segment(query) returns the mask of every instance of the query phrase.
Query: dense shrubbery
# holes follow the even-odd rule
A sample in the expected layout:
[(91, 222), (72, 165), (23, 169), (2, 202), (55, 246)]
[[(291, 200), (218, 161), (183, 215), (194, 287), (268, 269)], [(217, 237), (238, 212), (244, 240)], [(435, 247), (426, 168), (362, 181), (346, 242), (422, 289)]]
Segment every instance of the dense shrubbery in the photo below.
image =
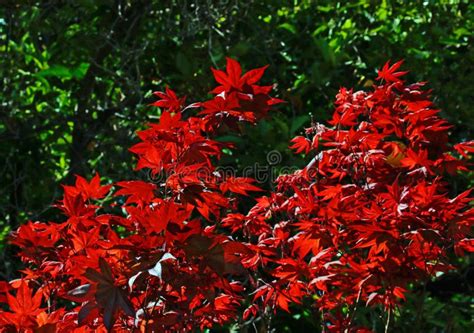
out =
[(64, 186), (64, 194), (57, 206), (67, 218), (62, 222), (27, 222), (12, 235), (12, 242), (20, 248), (20, 258), (26, 266), (21, 279), (1, 284), (0, 301), (9, 308), (0, 315), (0, 326), (3, 331), (52, 332), (140, 331), (167, 332), (188, 331), (236, 323), (242, 331), (255, 324), (263, 330), (272, 327), (271, 319), (276, 311), (289, 311), (304, 303), (313, 308), (324, 331), (369, 332), (378, 328), (358, 320), (362, 308), (383, 308), (386, 330), (391, 326), (390, 319), (407, 298), (408, 290), (421, 281), (454, 268), (453, 254), (460, 256), (473, 251), (473, 240), (469, 238), (474, 218), (469, 191), (452, 196), (446, 177), (468, 169), (466, 159), (474, 150), (474, 142), (448, 143), (448, 123), (438, 116), (422, 83), (406, 85), (398, 69), (401, 63), (387, 64), (378, 72), (377, 82), (369, 92), (341, 88), (336, 98), (334, 115), (326, 125), (313, 122), (303, 135), (294, 138), (292, 148), (305, 155), (308, 164), (299, 171), (278, 177), (274, 191), (256, 198), (256, 204), (247, 212), (242, 206), (243, 198), (261, 191), (253, 179), (222, 175), (216, 167), (225, 149), (232, 149), (233, 144), (214, 139), (223, 133), (242, 133), (244, 123), (254, 124), (266, 117), (272, 106), (283, 101), (269, 96), (273, 86), (258, 85), (266, 66), (243, 73), (236, 60), (227, 59), (226, 71), (212, 70), (218, 85), (212, 92), (213, 99), (188, 105), (170, 89), (155, 94), (160, 99), (153, 104), (162, 109), (160, 121), (137, 133), (141, 141), (130, 149), (138, 158), (136, 169), (148, 169), (151, 177), (162, 176), (163, 182), (132, 180), (116, 182), (114, 192), (111, 185), (102, 185), (98, 174), (89, 181), (77, 175), (75, 186)]

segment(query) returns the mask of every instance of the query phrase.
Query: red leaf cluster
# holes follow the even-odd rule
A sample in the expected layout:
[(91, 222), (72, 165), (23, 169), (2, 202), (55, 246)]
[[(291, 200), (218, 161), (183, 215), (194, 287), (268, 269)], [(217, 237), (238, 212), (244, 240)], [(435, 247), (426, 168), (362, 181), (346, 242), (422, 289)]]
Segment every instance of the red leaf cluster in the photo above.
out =
[(474, 220), (474, 212), (468, 190), (451, 199), (445, 175), (467, 170), (467, 164), (463, 159), (473, 152), (473, 141), (450, 146), (448, 142), (449, 125), (437, 115), (439, 111), (433, 108), (428, 91), (422, 90), (423, 83), (408, 85), (400, 79), (407, 72), (396, 72), (401, 62), (389, 67), (388, 61), (377, 77), (382, 82), (369, 92), (341, 89), (335, 100), (336, 108), (328, 127), (317, 123), (306, 129), (306, 135), (294, 138), (291, 148), (313, 157), (305, 168), (290, 175), (280, 176), (277, 180), (277, 191), (260, 202), (245, 216), (240, 217), (243, 231), (254, 223), (260, 224), (266, 220), (271, 227), (262, 230), (255, 245), (262, 255), (259, 260), (246, 265), (250, 268), (263, 264), (270, 277), (258, 284), (253, 300), (263, 306), (278, 307), (288, 312), (288, 301), (299, 303), (306, 296), (313, 295), (317, 308), (322, 311), (329, 330), (338, 332), (353, 328), (353, 312), (357, 307), (380, 305), (389, 311), (404, 301), (408, 285), (452, 269), (449, 256), (453, 249), (458, 256), (473, 251), (472, 227)]
[[(409, 284), (452, 269), (448, 256), (452, 248), (457, 255), (473, 251), (473, 240), (469, 237), (474, 217), (468, 191), (450, 199), (445, 176), (467, 168), (466, 160), (474, 149), (473, 141), (451, 146), (448, 142), (448, 124), (438, 116), (421, 84), (406, 85), (401, 78), (405, 73), (396, 71), (402, 63), (386, 64), (379, 74), (380, 83), (369, 92), (341, 89), (336, 99), (336, 110), (328, 126), (313, 123), (304, 135), (292, 140), (292, 148), (312, 158), (304, 169), (278, 178), (276, 191), (260, 198), (248, 212), (240, 212), (238, 204), (242, 197), (260, 191), (252, 178), (226, 177), (216, 168), (224, 149), (233, 145), (215, 140), (215, 136), (224, 131), (240, 131), (242, 122), (253, 123), (266, 116), (272, 105), (282, 102), (269, 95), (273, 87), (257, 85), (267, 67), (252, 70), (244, 74), (236, 61), (228, 58), (226, 71), (212, 70), (218, 86), (211, 91), (215, 96), (210, 100), (185, 106), (185, 98), (180, 98), (170, 89), (155, 94), (159, 99), (154, 105), (162, 109), (160, 121), (139, 132), (140, 142), (130, 149), (138, 158), (136, 169), (148, 169), (152, 178), (164, 181), (127, 180), (112, 185), (101, 185), (98, 173), (90, 182), (77, 175), (75, 186), (64, 186), (64, 195), (57, 205), (65, 215), (64, 222), (30, 222), (20, 227), (12, 236), (12, 243), (20, 248), (20, 256), (26, 267), (20, 280), (0, 284), (0, 301), (8, 310), (0, 313), (0, 332), (168, 332), (191, 331), (242, 319), (248, 320), (278, 308), (289, 311), (290, 304), (301, 304), (304, 298), (312, 298), (316, 307), (324, 314), (325, 325), (329, 331), (355, 330), (351, 312), (358, 306), (383, 305), (388, 311), (403, 301)], [(250, 302), (251, 306), (244, 311), (242, 306)], [(193, 117), (190, 108), (199, 109)], [(343, 315), (345, 306), (351, 310)]]

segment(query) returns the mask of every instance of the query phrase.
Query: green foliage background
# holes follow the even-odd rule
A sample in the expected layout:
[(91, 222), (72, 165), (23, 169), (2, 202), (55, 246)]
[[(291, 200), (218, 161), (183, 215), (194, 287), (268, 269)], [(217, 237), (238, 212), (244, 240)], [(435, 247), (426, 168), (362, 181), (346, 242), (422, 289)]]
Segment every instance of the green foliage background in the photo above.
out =
[[(429, 81), (437, 105), (455, 126), (452, 132), (453, 141), (473, 138), (473, 59), (474, 3), (467, 0), (383, 1), (354, 1), (198, 0), (194, 1), (176, 0), (73, 0), (26, 1), (0, 1), (0, 219), (1, 279), (12, 279), (18, 264), (12, 256), (14, 250), (5, 246), (5, 236), (27, 219), (54, 219), (57, 212), (50, 207), (61, 193), (60, 182), (71, 182), (75, 173), (90, 176), (96, 171), (112, 180), (132, 178), (133, 159), (126, 149), (135, 141), (134, 132), (159, 116), (157, 110), (146, 106), (152, 101), (151, 92), (169, 86), (192, 101), (205, 98), (212, 83), (209, 67), (223, 67), (226, 56), (236, 57), (246, 69), (271, 64), (264, 79), (269, 84), (277, 81), (277, 94), (288, 102), (271, 119), (245, 131), (243, 135), (222, 138), (235, 142), (239, 149), (225, 157), (223, 163), (241, 168), (257, 162), (265, 163), (266, 153), (276, 149), (284, 155), (280, 165), (298, 165), (302, 163), (288, 151), (288, 141), (313, 119), (322, 122), (329, 116), (333, 99), (339, 87), (344, 86), (360, 89), (371, 85), (377, 69), (387, 60), (406, 59), (405, 68), (411, 70), (409, 80)], [(471, 332), (473, 267), (465, 259), (447, 287), (439, 287), (439, 280), (415, 290), (415, 295), (405, 308), (395, 314), (394, 332)], [(319, 326), (316, 316), (309, 307), (291, 316), (281, 314), (276, 320), (277, 331), (298, 331)], [(360, 313), (360, 320), (381, 331), (379, 313)], [(468, 187), (474, 177), (468, 176), (452, 182), (456, 187)]]

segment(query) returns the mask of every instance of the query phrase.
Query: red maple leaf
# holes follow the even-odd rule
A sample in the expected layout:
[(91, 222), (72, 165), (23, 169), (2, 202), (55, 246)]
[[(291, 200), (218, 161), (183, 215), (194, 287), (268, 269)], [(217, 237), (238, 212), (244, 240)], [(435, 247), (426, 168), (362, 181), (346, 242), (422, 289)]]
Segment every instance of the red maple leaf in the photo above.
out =
[(294, 144), (288, 148), (295, 150), (295, 153), (299, 154), (300, 153), (304, 151), (305, 154), (308, 154), (311, 148), (311, 143), (307, 138), (300, 136), (298, 136), (294, 138), (290, 141)]
[(187, 97), (178, 98), (174, 91), (167, 87), (164, 93), (159, 91), (152, 93), (157, 96), (161, 99), (151, 104), (151, 105), (163, 108), (169, 111), (169, 112), (176, 113), (182, 110), (184, 104)]
[(111, 185), (100, 186), (100, 177), (97, 172), (90, 182), (89, 182), (84, 178), (76, 174), (76, 179), (75, 186), (64, 186), (64, 190), (67, 195), (74, 197), (78, 195), (81, 195), (84, 201), (91, 199), (101, 199), (110, 191)]
[(114, 278), (110, 267), (104, 258), (99, 258), (100, 273), (93, 269), (88, 268), (85, 275), (89, 280), (97, 283), (95, 298), (98, 305), (103, 308), (104, 314), (103, 320), (106, 327), (110, 332), (114, 322), (114, 315), (120, 308), (129, 316), (134, 317), (135, 313), (132, 305), (125, 294), (122, 288), (115, 285)]
[(116, 196), (124, 195), (128, 197), (125, 204), (136, 203), (140, 205), (151, 202), (155, 196), (154, 192), (156, 188), (156, 184), (140, 181), (122, 181), (115, 184), (122, 188), (116, 192), (115, 195)]
[(36, 317), (42, 310), (41, 306), (42, 296), (42, 292), (37, 292), (33, 297), (32, 292), (25, 280), (21, 280), (15, 296), (14, 296), (7, 292), (7, 301), (10, 308), (11, 312), (6, 312), (0, 313), (0, 322), (2, 320), (10, 324), (12, 324), (19, 329), (33, 328), (37, 326), (36, 321)]
[(379, 80), (384, 80), (389, 83), (394, 82), (399, 82), (401, 81), (400, 77), (408, 73), (407, 71), (396, 72), (397, 69), (403, 64), (404, 60), (401, 60), (397, 62), (390, 66), (390, 61), (387, 61), (381, 70), (378, 70), (378, 75), (376, 79)]
[(263, 67), (251, 70), (242, 76), (242, 70), (240, 64), (235, 60), (230, 58), (226, 58), (227, 62), (226, 68), (226, 72), (212, 68), (211, 69), (217, 82), (222, 85), (212, 90), (213, 93), (218, 94), (225, 92), (227, 93), (231, 91), (244, 91), (244, 86), (246, 85), (251, 86), (258, 82), (263, 75), (265, 71), (268, 66)]

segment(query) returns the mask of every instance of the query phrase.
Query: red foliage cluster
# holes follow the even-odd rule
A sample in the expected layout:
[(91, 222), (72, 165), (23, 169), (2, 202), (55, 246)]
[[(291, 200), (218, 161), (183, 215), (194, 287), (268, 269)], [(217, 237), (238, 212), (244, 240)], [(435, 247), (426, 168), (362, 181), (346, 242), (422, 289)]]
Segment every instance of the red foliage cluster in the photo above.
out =
[[(264, 73), (265, 66), (242, 75), (240, 64), (228, 58), (226, 72), (212, 69), (219, 87), (212, 90), (215, 97), (209, 101), (188, 105), (171, 90), (156, 93), (159, 99), (154, 105), (162, 109), (160, 122), (137, 134), (141, 141), (130, 149), (138, 158), (137, 169), (147, 168), (152, 176), (163, 175), (165, 180), (159, 183), (137, 180), (116, 182), (118, 190), (111, 194), (111, 185), (102, 186), (98, 174), (89, 182), (78, 175), (74, 186), (64, 186), (64, 197), (57, 205), (68, 218), (63, 222), (28, 222), (13, 234), (12, 243), (20, 247), (20, 257), (27, 267), (20, 280), (0, 283), (0, 301), (8, 310), (0, 314), (0, 332), (153, 332), (191, 331), (257, 316), (280, 308), (287, 311), (289, 303), (301, 303), (304, 297), (312, 296), (318, 309), (322, 311), (326, 329), (334, 332), (353, 327), (352, 314), (342, 316), (343, 307), (383, 305), (389, 311), (403, 299), (408, 284), (452, 268), (447, 257), (452, 247), (458, 256), (473, 249), (473, 240), (468, 238), (474, 217), (467, 191), (451, 200), (443, 175), (467, 168), (462, 158), (473, 152), (473, 142), (450, 146), (447, 142), (449, 126), (438, 116), (421, 84), (407, 85), (399, 78), (405, 73), (396, 71), (400, 64), (386, 65), (379, 73), (380, 84), (370, 93), (341, 90), (336, 101), (337, 106), (329, 127), (313, 123), (304, 136), (294, 138), (292, 148), (315, 156), (304, 170), (278, 177), (276, 192), (260, 198), (246, 215), (238, 211), (238, 202), (250, 192), (260, 191), (253, 179), (222, 176), (215, 167), (224, 150), (233, 146), (211, 139), (224, 130), (239, 131), (241, 122), (254, 123), (266, 115), (272, 106), (282, 101), (268, 96), (273, 87), (256, 85)], [(241, 314), (239, 309), (250, 301), (252, 305)], [(186, 115), (194, 108), (199, 109), (196, 116)]]
[[(474, 210), (469, 204), (472, 199), (467, 191), (451, 199), (448, 195), (448, 185), (443, 176), (467, 169), (460, 157), (473, 150), (473, 142), (448, 146), (448, 124), (436, 114), (440, 111), (433, 108), (427, 92), (422, 90), (423, 83), (407, 85), (399, 78), (407, 72), (396, 72), (401, 62), (390, 67), (388, 62), (379, 73), (378, 78), (382, 83), (369, 92), (347, 90), (342, 88), (336, 98), (336, 108), (329, 127), (316, 123), (306, 130), (306, 136), (294, 137), (292, 148), (299, 152), (314, 152), (315, 156), (305, 168), (291, 175), (284, 175), (277, 179), (277, 192), (259, 202), (247, 215), (234, 223), (245, 229), (272, 219), (261, 234), (255, 249), (264, 255), (262, 261), (272, 278), (259, 286), (254, 298), (265, 306), (277, 306), (287, 311), (289, 302), (300, 303), (304, 296), (313, 295), (318, 309), (323, 312), (329, 330), (340, 332), (353, 326), (351, 322), (357, 304), (368, 306), (380, 304), (389, 312), (404, 299), (408, 284), (431, 277), (438, 273), (452, 269), (448, 256), (451, 248), (458, 255), (474, 251), (474, 239), (468, 239), (474, 220)], [(270, 261), (273, 269), (268, 269)]]

